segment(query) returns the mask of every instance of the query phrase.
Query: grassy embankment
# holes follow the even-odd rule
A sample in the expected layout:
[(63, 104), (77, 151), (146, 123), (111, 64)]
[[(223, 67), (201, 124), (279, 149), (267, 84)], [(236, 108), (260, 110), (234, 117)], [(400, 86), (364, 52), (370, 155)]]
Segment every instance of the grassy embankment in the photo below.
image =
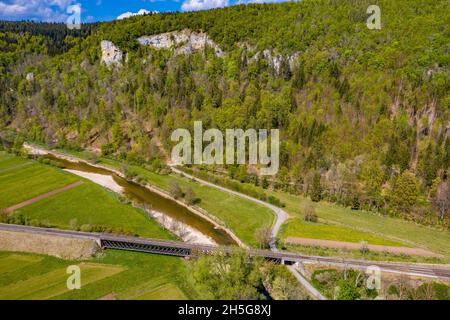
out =
[[(256, 246), (257, 242), (255, 236), (257, 229), (265, 226), (269, 227), (274, 223), (275, 215), (271, 210), (253, 202), (227, 193), (211, 187), (205, 186), (175, 174), (163, 175), (155, 173), (138, 166), (130, 165), (129, 169), (136, 173), (150, 184), (162, 189), (168, 191), (170, 181), (176, 181), (184, 192), (190, 187), (201, 200), (199, 206), (212, 215), (218, 218), (240, 238), (244, 242), (251, 245)], [(120, 169), (121, 163), (117, 161), (105, 158), (99, 158), (98, 163), (114, 169)], [(57, 150), (60, 152), (66, 153), (80, 158), (89, 159), (89, 154), (85, 152), (69, 152), (65, 150)]]
[[(192, 288), (188, 288), (185, 279), (185, 266), (179, 258), (109, 250), (101, 256), (87, 261), (68, 261), (42, 255), (0, 252), (0, 299), (97, 299), (107, 296), (119, 299), (181, 299), (194, 298)], [(81, 270), (81, 289), (71, 291), (67, 289), (66, 283), (68, 276), (66, 270), (69, 265), (79, 265)]]

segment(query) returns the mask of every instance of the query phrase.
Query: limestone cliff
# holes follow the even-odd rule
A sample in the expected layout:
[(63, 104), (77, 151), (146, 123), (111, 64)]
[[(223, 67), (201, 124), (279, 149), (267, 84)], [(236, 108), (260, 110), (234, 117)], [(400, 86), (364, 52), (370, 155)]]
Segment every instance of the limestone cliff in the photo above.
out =
[(204, 49), (206, 47), (213, 48), (217, 57), (223, 57), (223, 52), (219, 46), (215, 42), (210, 39), (206, 33), (202, 33), (192, 32), (188, 30), (181, 31), (171, 32), (149, 36), (143, 36), (138, 39), (138, 42), (142, 45), (147, 45), (159, 49), (175, 49), (175, 54), (189, 54), (195, 51)]
[(101, 49), (102, 55), (101, 62), (107, 65), (107, 66), (116, 65), (120, 65), (122, 64), (123, 54), (119, 48), (110, 41), (104, 40), (102, 41), (101, 42)]

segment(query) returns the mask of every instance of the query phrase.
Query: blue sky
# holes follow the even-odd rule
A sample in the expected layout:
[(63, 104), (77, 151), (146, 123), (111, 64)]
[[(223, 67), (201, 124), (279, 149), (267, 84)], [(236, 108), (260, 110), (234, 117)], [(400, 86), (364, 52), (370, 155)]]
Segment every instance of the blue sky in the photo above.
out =
[(66, 9), (75, 4), (80, 4), (81, 8), (81, 22), (106, 21), (117, 19), (119, 16), (126, 17), (138, 13), (140, 10), (164, 12), (165, 11), (190, 11), (207, 9), (243, 3), (278, 2), (287, 1), (285, 0), (0, 0), (0, 20), (27, 20), (61, 22), (65, 22), (70, 14)]

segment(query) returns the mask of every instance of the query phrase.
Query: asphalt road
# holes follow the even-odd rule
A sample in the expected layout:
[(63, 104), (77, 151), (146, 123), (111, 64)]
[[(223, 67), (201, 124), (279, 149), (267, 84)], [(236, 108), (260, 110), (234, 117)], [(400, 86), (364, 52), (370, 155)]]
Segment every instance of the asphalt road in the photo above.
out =
[(282, 209), (273, 205), (258, 199), (223, 187), (219, 186), (207, 181), (198, 178), (182, 171), (173, 166), (170, 166), (173, 172), (184, 176), (188, 178), (196, 181), (204, 185), (212, 187), (228, 193), (232, 194), (259, 204), (268, 208), (274, 212), (276, 216), (276, 220), (272, 228), (272, 240), (270, 246), (273, 251), (279, 251), (276, 247), (275, 240), (280, 228), (287, 219), (288, 219), (289, 215)]

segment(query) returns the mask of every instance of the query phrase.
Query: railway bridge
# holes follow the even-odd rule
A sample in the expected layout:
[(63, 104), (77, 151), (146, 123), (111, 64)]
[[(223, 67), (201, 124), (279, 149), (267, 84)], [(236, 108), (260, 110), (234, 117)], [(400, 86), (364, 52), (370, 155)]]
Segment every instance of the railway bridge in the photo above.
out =
[[(212, 254), (219, 251), (223, 252), (227, 254), (237, 251), (241, 251), (242, 249), (235, 247), (219, 247), (215, 246), (194, 244), (175, 241), (168, 241), (152, 239), (145, 239), (125, 237), (121, 237), (105, 235), (100, 235), (100, 244), (103, 249), (110, 249), (132, 251), (168, 255), (182, 257), (194, 257), (206, 254)], [(278, 254), (267, 250), (247, 250), (249, 255), (263, 257), (265, 260), (280, 264), (282, 263), (291, 265), (298, 261), (298, 259), (285, 259), (282, 254)]]
[[(25, 226), (0, 224), (0, 231), (18, 232), (32, 234), (40, 234), (82, 239), (89, 239), (95, 242), (104, 249), (111, 249), (141, 252), (155, 254), (159, 254), (183, 257), (194, 257), (203, 254), (211, 254), (218, 251), (226, 253), (243, 250), (237, 247), (220, 247), (187, 243), (176, 241), (170, 241), (144, 238), (116, 236), (111, 234), (91, 233)], [(402, 274), (412, 276), (425, 277), (450, 281), (450, 265), (442, 265), (403, 263), (383, 262), (364, 260), (346, 259), (335, 257), (310, 256), (282, 251), (275, 252), (267, 250), (262, 250), (250, 249), (245, 252), (251, 256), (258, 256), (270, 261), (281, 264), (292, 265), (297, 263), (308, 264), (319, 264), (335, 266), (343, 268), (353, 268), (365, 271), (369, 267), (378, 267), (381, 271)]]

